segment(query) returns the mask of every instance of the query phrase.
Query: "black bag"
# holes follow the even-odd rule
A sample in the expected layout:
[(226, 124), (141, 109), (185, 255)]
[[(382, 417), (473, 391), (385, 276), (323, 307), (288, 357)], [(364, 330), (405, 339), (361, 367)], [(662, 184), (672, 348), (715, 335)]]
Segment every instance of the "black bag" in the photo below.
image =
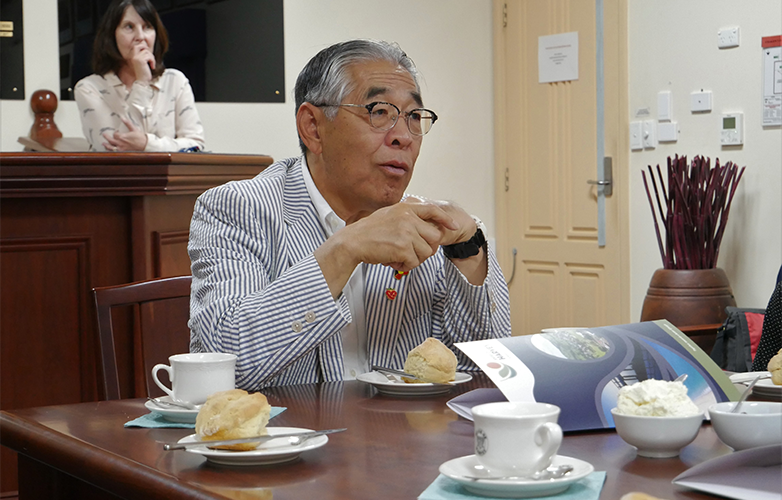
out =
[(750, 331), (746, 313), (765, 314), (765, 309), (740, 308), (729, 306), (726, 308), (727, 318), (717, 332), (715, 343), (710, 356), (721, 369), (736, 372), (745, 372), (752, 371), (752, 360)]

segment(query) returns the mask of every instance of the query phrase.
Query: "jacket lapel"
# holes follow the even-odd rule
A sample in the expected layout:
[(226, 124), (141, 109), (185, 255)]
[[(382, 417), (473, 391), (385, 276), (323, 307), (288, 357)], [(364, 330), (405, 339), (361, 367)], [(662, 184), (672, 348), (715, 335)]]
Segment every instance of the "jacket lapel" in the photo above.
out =
[[(287, 266), (290, 267), (314, 252), (325, 240), (326, 236), (318, 218), (317, 212), (308, 192), (301, 171), (301, 157), (289, 164), (284, 188), (283, 201), (283, 216), (286, 228), (284, 238), (285, 252), (287, 256)], [(318, 348), (319, 366), (322, 381), (341, 380), (343, 369), (342, 339), (340, 333), (332, 336)], [(333, 374), (324, 372), (329, 366), (334, 367), (334, 363), (327, 362), (322, 358), (338, 360)], [(342, 296), (338, 299), (346, 309), (346, 298)]]
[(320, 246), (326, 239), (325, 233), (319, 222), (316, 210), (307, 191), (301, 171), (301, 159), (299, 158), (288, 167), (283, 197), (283, 215), (286, 226), (285, 237), (285, 244), (287, 248), (288, 267), (300, 261)]

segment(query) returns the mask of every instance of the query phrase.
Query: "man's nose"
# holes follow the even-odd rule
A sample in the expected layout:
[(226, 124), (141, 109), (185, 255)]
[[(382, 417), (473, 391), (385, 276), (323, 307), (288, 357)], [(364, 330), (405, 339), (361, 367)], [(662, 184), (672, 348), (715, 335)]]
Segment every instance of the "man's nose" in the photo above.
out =
[(407, 125), (404, 115), (400, 115), (395, 124), (391, 129), (387, 131), (386, 140), (390, 145), (397, 145), (403, 147), (409, 146), (414, 140), (414, 136), (410, 131)]

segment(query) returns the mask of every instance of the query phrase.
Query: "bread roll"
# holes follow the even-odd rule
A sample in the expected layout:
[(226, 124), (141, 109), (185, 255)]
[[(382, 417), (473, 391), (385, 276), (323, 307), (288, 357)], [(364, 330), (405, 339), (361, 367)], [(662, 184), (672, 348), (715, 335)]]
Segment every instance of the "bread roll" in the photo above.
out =
[(652, 496), (645, 493), (639, 492), (631, 492), (622, 496), (620, 500), (664, 500), (657, 497)]
[[(409, 353), (404, 366), (404, 371), (428, 382), (443, 383), (454, 381), (457, 363), (457, 359), (454, 353), (440, 341), (430, 337), (412, 350)], [(407, 383), (420, 383), (422, 381), (404, 378)]]
[(771, 373), (772, 379), (773, 384), (778, 385), (782, 385), (782, 349), (780, 349), (778, 353), (771, 358), (767, 366), (767, 370)]
[[(209, 396), (197, 415), (195, 431), (201, 440), (210, 441), (233, 439), (266, 435), (266, 426), (269, 420), (271, 407), (263, 394), (258, 393), (248, 394), (245, 390), (235, 389), (216, 393)], [(245, 451), (255, 449), (260, 442), (251, 442), (232, 445), (220, 446), (215, 448)]]

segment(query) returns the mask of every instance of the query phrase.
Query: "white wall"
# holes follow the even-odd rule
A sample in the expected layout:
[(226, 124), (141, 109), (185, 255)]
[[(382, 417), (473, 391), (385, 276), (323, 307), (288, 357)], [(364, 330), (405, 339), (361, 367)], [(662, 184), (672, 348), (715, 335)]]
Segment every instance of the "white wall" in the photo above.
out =
[[(637, 109), (649, 108), (655, 118), (658, 91), (672, 90), (674, 115), (681, 132), (678, 142), (631, 154), (631, 318), (638, 318), (651, 274), (661, 263), (640, 173), (648, 165), (665, 164), (667, 156), (699, 154), (748, 166), (735, 200), (718, 264), (727, 271), (739, 306), (764, 307), (772, 290), (774, 277), (782, 261), (782, 130), (760, 126), (761, 58), (760, 37), (782, 34), (782, 2), (771, 0), (736, 2), (732, 0), (629, 0), (629, 118), (634, 120)], [(285, 0), (286, 104), (198, 104), (206, 129), (208, 148), (216, 152), (265, 153), (277, 159), (298, 154), (291, 91), (299, 70), (319, 49), (338, 41), (361, 36), (398, 41), (422, 71), (424, 100), (441, 118), (426, 139), (409, 191), (431, 197), (458, 200), (470, 211), (481, 216), (493, 234), (494, 219), (492, 127), (491, 2), (485, 0), (333, 0)], [(24, 0), (27, 101), (0, 101), (0, 151), (21, 151), (16, 137), (27, 134), (34, 119), (27, 103), (36, 89), (59, 89), (56, 3), (49, 0)], [(721, 111), (744, 111), (745, 144), (742, 148), (721, 149), (718, 138)], [(54, 119), (66, 137), (82, 135), (74, 102), (63, 102)], [(689, 93), (700, 88), (713, 90), (714, 108), (710, 114), (692, 114), (689, 110)], [(717, 29), (730, 26), (741, 27), (741, 47), (721, 50), (717, 48)]]
[[(415, 62), (422, 75), (422, 91), (426, 106), (436, 111), (440, 119), (425, 139), (409, 191), (427, 197), (455, 200), (484, 220), (491, 234), (494, 228), (491, 3), (484, 0), (396, 0), (392, 3), (382, 0), (284, 0), (286, 103), (250, 104), (199, 103), (198, 107), (205, 129), (207, 149), (221, 153), (269, 154), (276, 159), (299, 155), (294, 119), (293, 88), (298, 72), (315, 53), (333, 43), (353, 38), (374, 38), (398, 42)], [(42, 88), (59, 92), (56, 2), (49, 0), (24, 0), (25, 26), (25, 70), (27, 101), (0, 101), (0, 151), (21, 151), (18, 136), (27, 135), (33, 122), (28, 100), (34, 91)], [(72, 102), (61, 102), (54, 119), (64, 136), (82, 137), (76, 105)], [(237, 48), (236, 58), (242, 57), (241, 48)]]
[[(782, 35), (782, 3), (778, 0), (757, 0), (738, 2), (731, 0), (629, 0), (629, 119), (635, 121), (638, 109), (649, 108), (652, 118), (657, 118), (657, 93), (669, 89), (673, 99), (673, 119), (678, 121), (680, 132), (678, 143), (661, 143), (655, 148), (631, 153), (630, 167), (631, 221), (631, 317), (637, 321), (650, 279), (655, 269), (662, 267), (648, 203), (642, 182), (641, 171), (649, 165), (665, 167), (668, 156), (685, 155), (689, 158), (700, 155), (747, 167), (734, 199), (717, 265), (727, 272), (738, 306), (764, 308), (773, 290), (774, 280), (782, 262), (782, 129), (778, 127), (762, 127), (761, 114), (762, 36)], [(722, 112), (743, 111), (745, 132), (743, 147), (722, 148), (719, 139)], [(690, 92), (702, 89), (713, 91), (713, 109), (711, 113), (695, 114), (690, 111)], [(740, 27), (740, 47), (719, 50), (717, 33), (722, 27)]]

